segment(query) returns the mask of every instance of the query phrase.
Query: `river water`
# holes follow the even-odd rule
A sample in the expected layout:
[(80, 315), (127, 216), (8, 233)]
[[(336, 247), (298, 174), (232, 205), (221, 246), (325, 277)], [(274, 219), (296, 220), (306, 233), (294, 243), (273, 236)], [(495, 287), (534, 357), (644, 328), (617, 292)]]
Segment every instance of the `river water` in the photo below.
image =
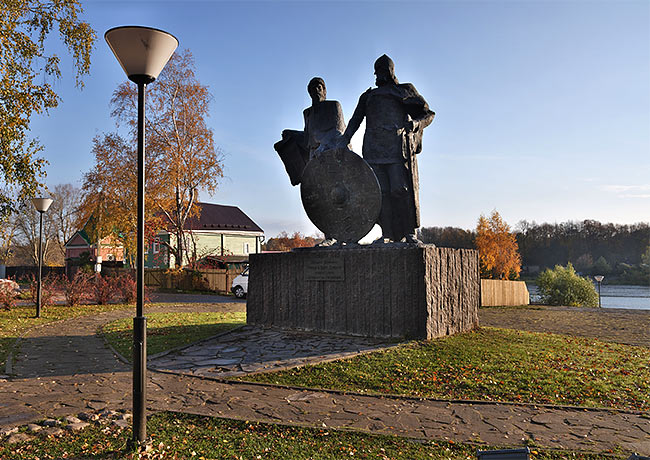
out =
[[(650, 310), (650, 286), (614, 285), (609, 285), (603, 284), (601, 287), (601, 304), (603, 308), (612, 308), (639, 309)], [(526, 282), (529, 292), (531, 302), (539, 302), (540, 299), (537, 287), (534, 283)]]

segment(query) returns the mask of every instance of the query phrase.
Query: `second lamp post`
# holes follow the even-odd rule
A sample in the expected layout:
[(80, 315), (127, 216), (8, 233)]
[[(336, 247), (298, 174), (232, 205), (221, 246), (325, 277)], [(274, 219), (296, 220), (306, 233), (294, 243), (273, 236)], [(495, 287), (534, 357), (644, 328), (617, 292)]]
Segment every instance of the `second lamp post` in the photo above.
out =
[(36, 318), (40, 318), (42, 297), (42, 266), (43, 262), (42, 239), (43, 215), (49, 208), (53, 201), (51, 198), (33, 198), (32, 201), (36, 209), (39, 213), (39, 232), (38, 255), (38, 268), (36, 310)]
[(604, 276), (602, 275), (595, 275), (594, 278), (597, 281), (598, 285), (598, 289), (599, 305), (597, 306), (601, 307), (601, 284), (604, 278)]

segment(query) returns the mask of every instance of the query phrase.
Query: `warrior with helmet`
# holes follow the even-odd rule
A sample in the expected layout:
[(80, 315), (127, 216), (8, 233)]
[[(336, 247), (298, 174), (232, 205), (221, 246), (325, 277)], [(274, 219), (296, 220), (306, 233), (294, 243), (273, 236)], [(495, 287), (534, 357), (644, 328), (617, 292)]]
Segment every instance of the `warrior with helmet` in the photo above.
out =
[(420, 153), (423, 130), (432, 122), (435, 114), (411, 83), (400, 84), (395, 76), (393, 60), (384, 53), (374, 64), (377, 88), (371, 88), (362, 94), (352, 117), (343, 135), (342, 143), (348, 143), (365, 117), (366, 125), (362, 150), (363, 158), (372, 168), (379, 182), (382, 195), (382, 201), (379, 222), (383, 234), (380, 242), (403, 241), (413, 243), (418, 242), (415, 232), (419, 225), (419, 190), (416, 154)]

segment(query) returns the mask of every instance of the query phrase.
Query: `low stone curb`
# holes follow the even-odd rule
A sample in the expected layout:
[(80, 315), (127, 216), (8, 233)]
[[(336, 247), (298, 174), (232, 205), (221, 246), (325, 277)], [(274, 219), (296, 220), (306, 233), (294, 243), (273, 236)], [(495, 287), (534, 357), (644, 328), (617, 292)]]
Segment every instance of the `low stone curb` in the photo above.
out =
[(157, 359), (166, 355), (184, 350), (193, 346), (198, 345), (205, 342), (239, 330), (247, 326), (246, 324), (239, 326), (232, 329), (227, 330), (210, 337), (205, 338), (195, 342), (185, 345), (180, 346), (161, 352), (155, 354), (147, 357), (150, 360)]
[[(153, 355), (147, 356), (147, 360), (151, 360), (159, 358), (167, 355), (171, 353), (181, 351), (206, 341), (214, 339), (229, 333), (241, 329), (247, 325), (242, 325), (235, 328), (228, 330), (207, 338), (194, 342), (190, 344), (184, 345), (167, 350)], [(133, 364), (110, 344), (103, 333), (99, 332), (104, 342), (111, 351), (115, 354), (118, 359), (126, 364)], [(154, 368), (147, 367), (147, 369), (153, 370)]]

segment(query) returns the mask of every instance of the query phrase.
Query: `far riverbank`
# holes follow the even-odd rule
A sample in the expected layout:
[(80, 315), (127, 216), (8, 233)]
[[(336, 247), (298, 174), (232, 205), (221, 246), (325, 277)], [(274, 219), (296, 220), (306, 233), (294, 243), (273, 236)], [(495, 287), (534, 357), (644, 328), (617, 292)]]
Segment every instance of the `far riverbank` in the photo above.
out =
[[(650, 310), (650, 286), (620, 285), (611, 285), (603, 284), (601, 287), (601, 303), (603, 308), (616, 308), (631, 309)], [(530, 297), (531, 303), (536, 303), (540, 301), (538, 289), (536, 284), (531, 282), (526, 282)]]

